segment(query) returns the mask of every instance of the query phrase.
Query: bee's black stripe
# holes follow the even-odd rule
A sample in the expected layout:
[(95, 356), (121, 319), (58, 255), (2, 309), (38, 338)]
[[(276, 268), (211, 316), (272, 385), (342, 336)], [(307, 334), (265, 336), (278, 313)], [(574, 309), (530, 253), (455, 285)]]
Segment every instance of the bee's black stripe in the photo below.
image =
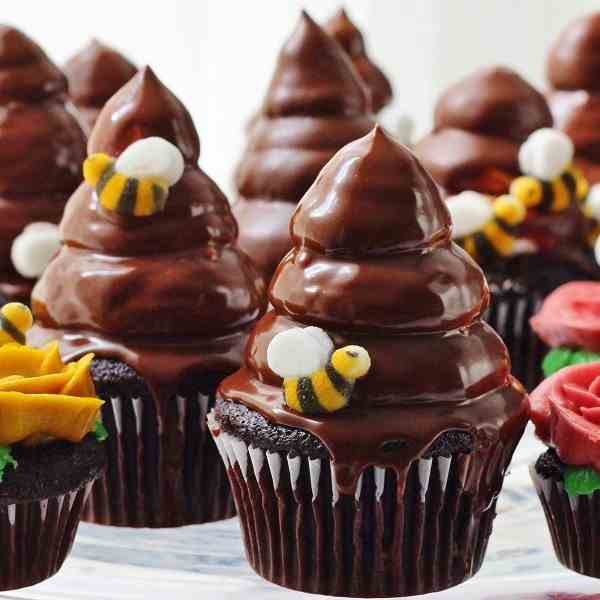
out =
[(337, 391), (342, 395), (346, 395), (352, 390), (352, 386), (333, 366), (329, 361), (325, 368), (326, 373), (331, 382)]
[(508, 234), (512, 236), (514, 236), (519, 228), (517, 226), (511, 225), (505, 221), (499, 218), (495, 220), (498, 226), (498, 227)]
[(136, 203), (139, 181), (135, 178), (128, 178), (122, 191), (116, 209), (117, 212), (124, 215), (133, 215), (134, 213)]
[(493, 246), (491, 242), (483, 232), (478, 232), (473, 235), (473, 238), (477, 254), (480, 260), (485, 261), (492, 261), (497, 257), (497, 253)]
[(114, 163), (108, 166), (102, 174), (99, 179), (96, 186), (96, 191), (99, 198), (107, 184), (113, 176), (115, 172)]
[(157, 184), (153, 184), (152, 187), (153, 198), (154, 210), (155, 212), (159, 212), (163, 210), (165, 206), (166, 195), (164, 189)]
[(576, 194), (577, 183), (574, 176), (571, 172), (567, 171), (562, 174), (561, 178), (570, 194), (574, 198)]
[(298, 400), (303, 413), (311, 414), (323, 412), (323, 408), (320, 405), (311, 380), (310, 377), (302, 377), (298, 378), (297, 391)]
[(542, 198), (540, 204), (536, 207), (542, 211), (549, 211), (552, 207), (553, 202), (554, 198), (554, 188), (551, 182), (544, 181), (540, 181), (542, 189)]
[(26, 341), (25, 334), (18, 329), (5, 315), (0, 312), (0, 328), (10, 336), (13, 340), (21, 345), (25, 345)]

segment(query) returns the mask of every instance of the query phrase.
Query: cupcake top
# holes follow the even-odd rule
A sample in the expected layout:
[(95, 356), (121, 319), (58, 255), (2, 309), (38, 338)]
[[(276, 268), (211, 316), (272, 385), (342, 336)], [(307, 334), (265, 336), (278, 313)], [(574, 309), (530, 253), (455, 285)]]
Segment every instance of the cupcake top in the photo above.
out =
[(235, 368), (247, 327), (264, 310), (263, 284), (247, 257), (236, 247), (237, 227), (226, 198), (215, 184), (197, 165), (200, 143), (191, 118), (184, 106), (159, 80), (149, 67), (145, 67), (104, 106), (88, 144), (89, 156), (84, 166), (86, 180), (70, 199), (60, 226), (64, 245), (34, 290), (32, 303), (38, 322), (37, 335), (61, 338), (68, 355), (79, 355), (83, 348), (93, 348), (99, 355), (119, 358), (150, 379), (173, 383), (182, 372), (191, 368)]
[(600, 161), (600, 11), (573, 21), (561, 34), (549, 51), (547, 62), (547, 78), (552, 89), (547, 96), (557, 125), (570, 136), (575, 145), (578, 158), (589, 179), (594, 183), (600, 181), (600, 168), (594, 165)]
[(369, 90), (371, 97), (371, 108), (375, 114), (392, 101), (393, 93), (391, 83), (379, 67), (371, 61), (367, 54), (363, 35), (353, 22), (348, 16), (344, 8), (340, 8), (327, 22), (324, 27), (326, 31), (336, 39), (351, 59), (354, 66)]
[[(85, 137), (77, 121), (66, 107), (67, 82), (65, 77), (46, 55), (37, 44), (13, 27), (0, 26), (0, 105), (2, 109), (2, 126), (0, 134), (0, 268), (5, 274), (4, 279), (17, 279), (19, 275), (11, 260), (11, 246), (13, 241), (29, 223), (40, 221), (58, 222), (69, 194), (75, 189), (81, 180), (80, 165), (85, 155)], [(0, 292), (26, 300), (32, 284), (24, 282), (7, 289), (3, 280)]]
[(68, 79), (70, 96), (91, 129), (100, 111), (106, 102), (124, 85), (135, 75), (137, 68), (123, 54), (93, 38), (89, 43), (67, 61), (63, 69)]
[[(510, 376), (510, 364), (505, 346), (493, 330), (479, 319), (490, 298), (484, 276), (476, 264), (450, 240), (451, 220), (434, 182), (408, 149), (391, 140), (379, 127), (340, 150), (321, 172), (298, 206), (291, 223), (294, 248), (279, 265), (268, 295), (273, 307), (257, 324), (249, 342), (243, 368), (223, 382), (219, 393), (224, 401), (241, 403), (263, 415), (269, 422), (306, 431), (325, 445), (335, 464), (337, 486), (345, 493), (353, 493), (359, 473), (372, 464), (404, 469), (446, 431), (459, 430), (473, 434), (475, 442), (505, 440), (523, 425), (525, 392)], [(309, 326), (323, 329), (334, 347), (358, 346), (361, 350), (337, 357), (345, 362), (342, 370), (360, 366), (348, 405), (330, 415), (296, 411), (285, 404), (281, 379), (269, 366), (268, 348), (280, 332)]]
[[(368, 93), (350, 61), (338, 44), (303, 11), (295, 30), (280, 52), (276, 68), (261, 109), (249, 131), (248, 145), (237, 168), (235, 183), (240, 196), (247, 200), (278, 200), (296, 204), (312, 183), (324, 165), (341, 146), (365, 134), (372, 126)], [(263, 218), (270, 218), (267, 212)]]
[(493, 194), (501, 194), (506, 192), (511, 179), (519, 173), (518, 158), (519, 146), (536, 129), (552, 126), (552, 117), (544, 97), (515, 72), (503, 67), (493, 67), (480, 70), (454, 84), (441, 96), (436, 105), (434, 117), (434, 130), (417, 145), (416, 153), (437, 182), (449, 193), (454, 194), (467, 190)]

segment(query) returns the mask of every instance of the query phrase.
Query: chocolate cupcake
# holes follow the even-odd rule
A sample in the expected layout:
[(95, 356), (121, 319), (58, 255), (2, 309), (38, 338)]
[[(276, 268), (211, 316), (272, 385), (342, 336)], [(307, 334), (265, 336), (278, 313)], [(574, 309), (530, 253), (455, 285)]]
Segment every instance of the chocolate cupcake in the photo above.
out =
[(224, 194), (198, 166), (199, 140), (190, 115), (180, 102), (146, 66), (108, 102), (99, 117), (88, 144), (90, 155), (83, 166), (86, 180), (70, 199), (61, 226), (64, 245), (34, 290), (32, 303), (38, 322), (33, 334), (39, 339), (58, 339), (67, 357), (74, 358), (92, 350), (97, 355), (91, 370), (100, 395), (106, 402), (103, 414), (110, 436), (108, 444), (109, 464), (106, 476), (96, 483), (84, 518), (102, 524), (142, 527), (170, 527), (216, 520), (233, 516), (233, 505), (224, 470), (205, 425), (206, 411), (212, 405), (218, 381), (239, 367), (250, 324), (264, 311), (264, 285), (247, 256), (236, 247), (237, 227)]
[(65, 76), (49, 59), (39, 46), (15, 28), (0, 25), (0, 105), (2, 109), (2, 125), (0, 136), (0, 295), (3, 300), (16, 300), (28, 303), (33, 284), (58, 246), (58, 234), (51, 226), (30, 229), (11, 257), (13, 243), (28, 226), (35, 222), (58, 223), (68, 198), (81, 181), (80, 166), (85, 154), (85, 136), (75, 117), (69, 111), (67, 105), (67, 82)]
[(209, 424), (228, 470), (242, 526), (248, 559), (255, 570), (268, 580), (301, 591), (342, 596), (391, 597), (426, 593), (446, 589), (472, 576), (481, 566), (495, 514), (495, 504), (506, 469), (526, 423), (525, 392), (512, 376), (506, 348), (495, 332), (479, 318), (490, 297), (482, 270), (450, 240), (451, 220), (433, 181), (411, 153), (378, 129), (341, 149), (322, 171), (299, 205), (290, 224), (295, 247), (280, 264), (268, 293), (273, 308), (258, 322), (248, 344), (243, 368), (222, 382)]
[(104, 104), (124, 85), (134, 76), (137, 70), (136, 66), (121, 53), (97, 40), (93, 39), (66, 62), (64, 70), (68, 79), (70, 96), (90, 131), (93, 127)]
[(303, 11), (295, 31), (280, 52), (276, 69), (261, 109), (250, 125), (247, 147), (237, 168), (235, 177), (238, 199), (232, 210), (240, 225), (240, 246), (252, 259), (268, 282), (279, 262), (292, 246), (289, 231), (289, 220), (297, 204), (328, 160), (345, 144), (367, 133), (372, 126), (368, 93), (350, 61), (338, 44)]
[(547, 77), (550, 88), (547, 97), (557, 127), (563, 130), (573, 141), (576, 151), (576, 164), (583, 170), (590, 183), (600, 183), (600, 61), (598, 57), (600, 45), (600, 11), (573, 21), (561, 34), (549, 51), (547, 62)]
[(546, 516), (557, 558), (566, 567), (581, 574), (600, 578), (600, 555), (597, 550), (600, 537), (600, 445), (600, 427), (598, 417), (600, 410), (600, 362), (565, 367), (547, 379), (530, 395), (530, 415), (536, 429), (536, 433), (549, 448), (530, 469), (531, 475)]
[(24, 345), (26, 331), (32, 324), (32, 314), (25, 305), (10, 302), (0, 310), (0, 540), (3, 546), (0, 561), (0, 590), (5, 591), (29, 586), (49, 578), (59, 570), (70, 550), (92, 482), (104, 468), (105, 454), (102, 442), (107, 436), (98, 418), (102, 401), (96, 397), (90, 374), (91, 355), (84, 356), (77, 363), (63, 364), (56, 342), (40, 349)]
[(371, 99), (371, 107), (374, 113), (378, 113), (393, 100), (393, 91), (390, 81), (379, 67), (373, 63), (367, 54), (363, 35), (346, 13), (345, 9), (341, 8), (326, 23), (324, 28), (342, 47), (350, 58), (355, 68), (364, 82), (370, 93)]

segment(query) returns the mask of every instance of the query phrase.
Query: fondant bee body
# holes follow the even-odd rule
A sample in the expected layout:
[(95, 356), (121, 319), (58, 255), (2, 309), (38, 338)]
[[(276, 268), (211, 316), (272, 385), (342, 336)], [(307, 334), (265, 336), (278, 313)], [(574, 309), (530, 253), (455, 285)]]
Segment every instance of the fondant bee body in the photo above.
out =
[(0, 310), (0, 346), (5, 344), (14, 343), (25, 345), (26, 341), (26, 334), (33, 324), (33, 317), (29, 308), (24, 304), (17, 302), (13, 302), (4, 305)]

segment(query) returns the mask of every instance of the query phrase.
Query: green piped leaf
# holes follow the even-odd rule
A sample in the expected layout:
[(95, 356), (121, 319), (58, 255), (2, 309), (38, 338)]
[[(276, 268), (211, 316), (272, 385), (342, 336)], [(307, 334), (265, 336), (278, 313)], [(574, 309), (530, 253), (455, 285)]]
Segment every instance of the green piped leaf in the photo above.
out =
[(105, 441), (108, 437), (108, 432), (102, 422), (103, 421), (97, 420), (95, 428), (94, 433), (98, 441), (101, 442)]
[(600, 474), (592, 468), (588, 467), (567, 467), (564, 476), (564, 480), (565, 490), (569, 496), (588, 495), (600, 489)]
[(3, 481), (5, 469), (10, 466), (15, 470), (18, 465), (17, 461), (13, 457), (11, 453), (11, 446), (0, 446), (0, 482)]
[(578, 364), (594, 362), (600, 362), (600, 354), (584, 350), (576, 350), (566, 347), (558, 347), (550, 350), (546, 355), (542, 364), (542, 368), (545, 376), (548, 377), (554, 374), (562, 368)]

